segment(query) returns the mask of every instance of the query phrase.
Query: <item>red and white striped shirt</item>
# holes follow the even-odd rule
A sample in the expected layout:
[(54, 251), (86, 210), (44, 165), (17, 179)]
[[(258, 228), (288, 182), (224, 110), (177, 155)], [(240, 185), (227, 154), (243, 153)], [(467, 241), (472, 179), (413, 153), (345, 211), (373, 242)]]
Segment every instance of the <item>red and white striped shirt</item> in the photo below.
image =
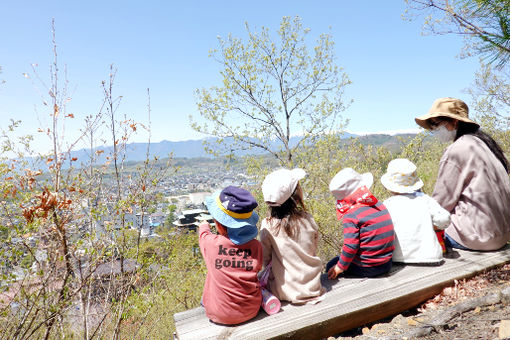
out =
[(337, 265), (344, 271), (348, 268), (351, 262), (361, 267), (372, 267), (381, 265), (391, 261), (395, 238), (393, 224), (389, 212), (381, 202), (378, 202), (374, 205), (369, 206), (363, 205), (356, 205), (345, 214), (343, 218), (343, 228), (344, 242), (339, 261)]

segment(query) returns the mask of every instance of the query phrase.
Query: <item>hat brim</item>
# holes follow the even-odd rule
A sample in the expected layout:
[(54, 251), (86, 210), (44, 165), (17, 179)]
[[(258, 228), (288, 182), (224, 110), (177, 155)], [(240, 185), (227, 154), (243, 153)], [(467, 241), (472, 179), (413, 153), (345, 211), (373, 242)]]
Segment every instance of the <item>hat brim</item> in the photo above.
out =
[(481, 126), (477, 123), (473, 121), (468, 118), (460, 117), (457, 115), (447, 112), (434, 112), (432, 113), (428, 113), (419, 117), (415, 118), (415, 122), (421, 127), (427, 130), (431, 130), (434, 129), (430, 125), (428, 121), (430, 118), (445, 117), (455, 119), (467, 123), (475, 125), (479, 128)]
[(381, 178), (381, 182), (384, 187), (388, 190), (392, 192), (401, 193), (412, 193), (422, 188), (424, 184), (422, 180), (420, 179), (419, 178), (417, 182), (410, 186), (406, 186), (398, 184), (392, 181), (391, 180), (391, 176), (388, 174), (384, 174)]
[(258, 231), (257, 227), (256, 227), (252, 225), (245, 225), (244, 227), (238, 228), (227, 228), (228, 237), (234, 244), (239, 245), (245, 244), (255, 238), (257, 237)]
[(210, 196), (206, 197), (205, 202), (207, 208), (211, 216), (217, 221), (225, 227), (235, 229), (242, 228), (246, 226), (254, 226), (255, 228), (259, 218), (258, 214), (254, 210), (250, 217), (246, 219), (235, 218), (227, 214), (219, 208), (216, 202), (216, 198), (220, 195), (221, 191), (219, 190)]
[(306, 171), (300, 168), (295, 168), (291, 170), (291, 174), (293, 179), (296, 180), (296, 185), (298, 181), (302, 179), (306, 176)]
[(300, 168), (295, 168), (291, 170), (292, 182), (292, 193), (295, 190), (299, 181), (306, 177), (306, 171)]

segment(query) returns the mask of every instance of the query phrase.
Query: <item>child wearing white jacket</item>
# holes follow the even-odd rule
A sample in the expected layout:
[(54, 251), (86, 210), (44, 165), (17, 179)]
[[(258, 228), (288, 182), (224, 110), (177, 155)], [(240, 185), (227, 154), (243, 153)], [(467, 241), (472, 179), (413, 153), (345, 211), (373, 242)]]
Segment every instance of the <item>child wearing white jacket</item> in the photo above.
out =
[(387, 172), (381, 178), (381, 182), (386, 189), (392, 192), (393, 196), (384, 201), (393, 221), (396, 238), (395, 243), (395, 249), (393, 253), (393, 262), (414, 263), (441, 263), (443, 256), (443, 250), (434, 230), (444, 230), (450, 223), (450, 214), (431, 197), (425, 194), (421, 190), (423, 183), (416, 173), (416, 166), (410, 161), (406, 159), (394, 159), (388, 165)]

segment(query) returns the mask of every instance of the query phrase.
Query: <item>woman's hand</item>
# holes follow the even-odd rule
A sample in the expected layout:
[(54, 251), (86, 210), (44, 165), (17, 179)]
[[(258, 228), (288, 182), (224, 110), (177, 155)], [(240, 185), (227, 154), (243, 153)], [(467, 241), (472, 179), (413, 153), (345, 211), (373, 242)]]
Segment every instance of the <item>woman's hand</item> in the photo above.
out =
[(336, 265), (335, 265), (329, 269), (328, 274), (328, 278), (331, 279), (336, 279), (338, 275), (342, 273), (344, 271), (341, 269)]

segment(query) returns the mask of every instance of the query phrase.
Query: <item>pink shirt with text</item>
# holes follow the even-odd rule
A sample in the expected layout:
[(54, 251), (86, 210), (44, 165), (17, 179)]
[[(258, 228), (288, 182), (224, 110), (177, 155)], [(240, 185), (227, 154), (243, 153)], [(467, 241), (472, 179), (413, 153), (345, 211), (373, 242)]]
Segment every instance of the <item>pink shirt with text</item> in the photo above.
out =
[(204, 287), (202, 302), (205, 308), (207, 317), (214, 322), (225, 324), (237, 324), (249, 320), (257, 315), (261, 304), (261, 292), (257, 274), (262, 265), (262, 248), (260, 242), (255, 239), (241, 245), (234, 244), (226, 237), (211, 233), (209, 226), (204, 224), (199, 227), (199, 244), (208, 271)]

